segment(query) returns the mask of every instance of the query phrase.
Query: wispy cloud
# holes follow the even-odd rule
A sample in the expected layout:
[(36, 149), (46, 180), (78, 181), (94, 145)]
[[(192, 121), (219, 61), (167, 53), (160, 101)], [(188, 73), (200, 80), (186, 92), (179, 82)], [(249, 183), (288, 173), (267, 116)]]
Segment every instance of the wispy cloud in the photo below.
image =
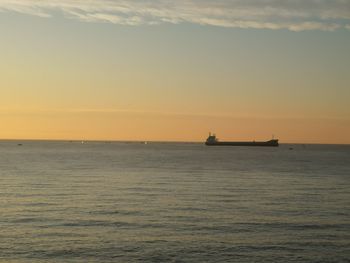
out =
[(287, 29), (292, 31), (317, 30), (333, 31), (339, 28), (349, 28), (350, 18), (350, 0), (218, 0), (214, 1), (206, 0), (185, 0), (179, 1), (161, 0), (61, 0), (0, 0), (0, 11), (10, 11), (44, 17), (52, 17), (54, 13), (61, 12), (66, 18), (77, 19), (88, 22), (102, 22), (126, 25), (149, 25), (165, 23), (177, 24), (182, 23), (189, 23), (222, 27), (239, 28), (270, 29)]

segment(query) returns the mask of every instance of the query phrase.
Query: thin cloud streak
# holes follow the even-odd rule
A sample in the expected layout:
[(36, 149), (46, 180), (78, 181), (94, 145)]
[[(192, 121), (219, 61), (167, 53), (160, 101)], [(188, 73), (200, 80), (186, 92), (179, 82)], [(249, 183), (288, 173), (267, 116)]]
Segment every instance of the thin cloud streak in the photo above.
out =
[(0, 11), (8, 11), (32, 15), (47, 18), (54, 16), (54, 13), (61, 12), (66, 18), (75, 19), (87, 22), (101, 22), (132, 26), (168, 23), (174, 24), (189, 23), (212, 26), (234, 28), (275, 29), (287, 29), (292, 31), (319, 30), (331, 31), (341, 28), (348, 28), (350, 20), (350, 0), (234, 0), (219, 0), (215, 1), (203, 0), (186, 0), (180, 1), (158, 0), (131, 0), (127, 1), (121, 0), (54, 0), (50, 1), (40, 0), (0, 0)]
[(17, 108), (0, 108), (0, 115), (39, 115), (78, 115), (113, 115), (136, 116), (165, 117), (201, 118), (209, 118), (238, 119), (283, 120), (335, 120), (350, 123), (350, 120), (348, 116), (327, 116), (299, 115), (274, 114), (274, 116), (267, 116), (259, 114), (244, 114), (240, 113), (238, 114), (222, 113), (196, 112), (192, 113), (184, 112), (176, 112), (134, 109), (118, 108), (27, 108), (23, 109)]

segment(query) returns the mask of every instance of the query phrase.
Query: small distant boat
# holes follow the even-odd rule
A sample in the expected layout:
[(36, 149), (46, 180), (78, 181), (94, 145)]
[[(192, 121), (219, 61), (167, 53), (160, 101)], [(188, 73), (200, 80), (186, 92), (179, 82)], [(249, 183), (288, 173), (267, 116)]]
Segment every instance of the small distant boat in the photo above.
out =
[(273, 147), (277, 147), (279, 146), (278, 139), (272, 139), (268, 141), (223, 141), (219, 141), (215, 134), (211, 135), (211, 133), (209, 133), (209, 137), (207, 139), (205, 143), (205, 145), (210, 146), (260, 146)]

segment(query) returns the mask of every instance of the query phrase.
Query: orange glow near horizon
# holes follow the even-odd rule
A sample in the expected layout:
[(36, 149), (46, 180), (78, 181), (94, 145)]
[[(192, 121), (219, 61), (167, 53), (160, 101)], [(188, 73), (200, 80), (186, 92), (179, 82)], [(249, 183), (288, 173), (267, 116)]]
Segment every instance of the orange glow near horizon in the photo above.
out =
[(127, 141), (177, 141), (200, 142), (205, 140), (209, 131), (215, 132), (220, 139), (225, 140), (267, 140), (274, 136), (284, 143), (314, 143), (337, 144), (350, 144), (349, 133), (350, 135), (350, 122), (345, 120), (309, 119), (285, 119), (247, 118), (185, 115), (148, 113), (122, 112), (117, 113), (93, 112), (50, 112), (52, 113), (42, 112), (41, 113), (13, 114), (1, 114), (2, 124), (1, 139), (38, 139), (61, 140), (104, 140)]

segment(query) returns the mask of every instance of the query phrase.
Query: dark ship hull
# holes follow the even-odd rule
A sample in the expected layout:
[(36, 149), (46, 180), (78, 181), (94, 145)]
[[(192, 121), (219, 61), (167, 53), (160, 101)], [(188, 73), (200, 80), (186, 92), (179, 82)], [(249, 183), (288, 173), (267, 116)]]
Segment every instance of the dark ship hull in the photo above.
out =
[(223, 142), (217, 141), (209, 141), (205, 142), (205, 145), (210, 146), (257, 146), (274, 147), (278, 147), (279, 145), (278, 140), (269, 140), (271, 141), (257, 142), (254, 141), (250, 142), (227, 142), (221, 141)]

